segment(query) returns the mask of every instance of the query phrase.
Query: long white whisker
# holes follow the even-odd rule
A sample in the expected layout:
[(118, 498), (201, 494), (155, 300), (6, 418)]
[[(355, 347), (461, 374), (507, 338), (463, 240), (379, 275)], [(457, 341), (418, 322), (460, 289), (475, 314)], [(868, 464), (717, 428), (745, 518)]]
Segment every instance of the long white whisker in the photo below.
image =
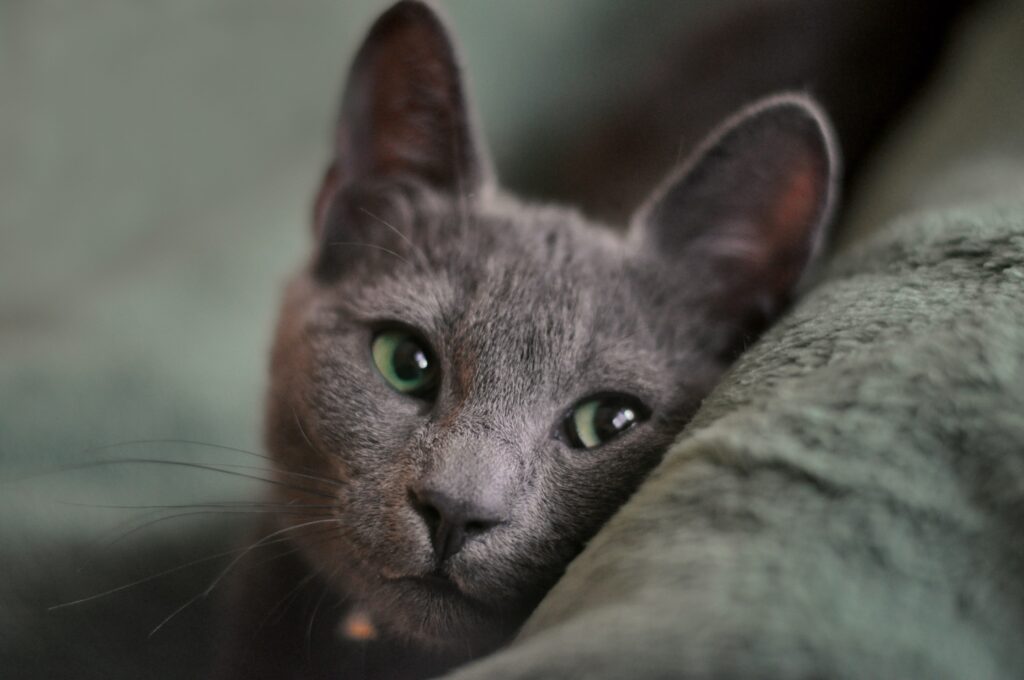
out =
[(288, 532), (314, 525), (326, 523), (338, 523), (337, 518), (315, 520), (275, 531), (249, 546), (239, 555), (232, 560), (213, 580), (204, 590), (191, 598), (175, 610), (150, 631), (148, 637), (152, 637), (179, 613), (201, 598), (207, 597), (226, 576), (232, 571), (234, 567), (254, 549), (265, 544), (267, 540)]
[[(237, 553), (246, 549), (237, 548), (231, 550), (223, 551), (184, 563), (131, 582), (93, 595), (47, 607), (47, 611), (53, 611), (89, 602), (142, 584), (163, 576), (177, 572), (192, 566)], [(288, 540), (287, 537), (264, 544), (267, 545)]]
[(253, 470), (261, 472), (282, 474), (337, 486), (341, 485), (340, 481), (283, 470), (272, 470), (264, 468), (239, 464), (221, 463), (218, 468), (212, 465), (180, 461), (146, 458), (121, 458), (123, 459), (94, 461), (61, 467), (58, 471), (65, 471), (85, 469), (106, 465), (129, 464), (159, 464), (205, 470), (232, 475), (276, 485), (330, 499), (331, 495), (317, 490), (259, 476), (222, 468), (232, 468), (244, 470)]
[(306, 651), (307, 661), (311, 660), (312, 652), (312, 632), (317, 614), (327, 595), (330, 590), (330, 584), (333, 580), (340, 566), (336, 566), (327, 578), (322, 592), (315, 605), (306, 630)]
[(421, 262), (428, 271), (430, 269), (429, 262), (425, 252), (408, 238), (403, 232), (393, 225), (364, 207), (361, 207), (360, 210), (370, 217), (396, 234), (407, 243), (420, 258)]
[(398, 253), (385, 247), (374, 244), (360, 242), (346, 241), (337, 241), (326, 244), (329, 246), (341, 246), (345, 245), (352, 246), (360, 246), (379, 250), (394, 256), (406, 264), (412, 267), (412, 264)]

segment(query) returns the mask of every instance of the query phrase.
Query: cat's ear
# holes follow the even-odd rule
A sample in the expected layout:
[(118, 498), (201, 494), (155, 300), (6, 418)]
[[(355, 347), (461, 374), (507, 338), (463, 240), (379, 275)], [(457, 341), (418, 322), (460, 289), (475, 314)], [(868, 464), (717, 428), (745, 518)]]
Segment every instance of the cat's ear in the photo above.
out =
[(322, 220), (329, 201), (340, 187), (362, 180), (412, 179), (454, 194), (472, 194), (489, 179), (489, 164), (476, 141), (457, 56), (443, 21), (429, 5), (419, 0), (401, 0), (377, 19), (357, 54), (350, 69), (335, 133), (334, 157), (316, 199), (314, 221)]
[(833, 132), (822, 110), (809, 98), (796, 94), (782, 94), (762, 100), (739, 112), (713, 132), (686, 163), (673, 173), (633, 219), (634, 235), (651, 257), (662, 258), (670, 269), (686, 277), (704, 277), (715, 312), (735, 321), (755, 326), (766, 322), (777, 313), (819, 249), (837, 192), (838, 160)]

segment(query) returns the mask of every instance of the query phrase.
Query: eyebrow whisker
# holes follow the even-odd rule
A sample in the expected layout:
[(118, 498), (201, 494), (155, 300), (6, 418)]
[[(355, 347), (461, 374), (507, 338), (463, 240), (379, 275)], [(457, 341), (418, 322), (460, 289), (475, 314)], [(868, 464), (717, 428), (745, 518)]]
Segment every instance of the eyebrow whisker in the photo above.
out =
[(372, 212), (364, 207), (360, 207), (361, 211), (379, 223), (392, 231), (407, 243), (419, 257), (421, 262), (426, 270), (430, 269), (429, 259), (427, 257), (425, 251), (414, 243), (400, 230), (392, 224)]

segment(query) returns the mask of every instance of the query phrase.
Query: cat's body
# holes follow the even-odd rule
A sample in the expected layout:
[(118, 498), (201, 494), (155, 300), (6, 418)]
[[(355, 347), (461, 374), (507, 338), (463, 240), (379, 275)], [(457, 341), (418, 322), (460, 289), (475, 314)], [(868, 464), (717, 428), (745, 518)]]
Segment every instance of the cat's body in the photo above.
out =
[(401, 2), (378, 20), (352, 66), (338, 127), (334, 157), (315, 202), (313, 255), (287, 287), (272, 357), (265, 436), (279, 482), (268, 502), (283, 511), (261, 529), (250, 558), (239, 563), (217, 677), (273, 678), (426, 677), (488, 651), (509, 638), (579, 550), (643, 479), (731, 361), (782, 309), (817, 252), (835, 202), (838, 160), (829, 124), (813, 100), (798, 94), (764, 99), (728, 119), (638, 207), (626, 230), (592, 223), (572, 209), (526, 204), (498, 190), (473, 131), (451, 42), (434, 12), (420, 2)]

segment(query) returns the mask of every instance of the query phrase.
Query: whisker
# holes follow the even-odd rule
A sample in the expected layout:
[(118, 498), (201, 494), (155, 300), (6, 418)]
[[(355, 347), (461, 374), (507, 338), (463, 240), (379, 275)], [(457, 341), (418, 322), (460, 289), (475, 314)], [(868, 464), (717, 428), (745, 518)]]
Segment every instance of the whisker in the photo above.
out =
[(299, 580), (299, 583), (285, 594), (265, 615), (254, 631), (258, 633), (270, 620), (279, 607), (284, 606), (279, 616), (278, 620), (286, 613), (287, 609), (298, 595), (302, 588), (314, 579), (319, 574), (318, 570), (313, 570), (310, 574)]
[(317, 601), (311, 614), (309, 624), (307, 625), (305, 638), (306, 644), (306, 654), (307, 662), (311, 662), (312, 652), (312, 632), (317, 614), (327, 595), (330, 590), (330, 585), (340, 567), (336, 566), (327, 578), (320, 596)]
[(313, 452), (325, 458), (327, 457), (315, 446), (305, 431), (294, 407), (291, 407), (291, 411), (293, 415), (293, 418), (300, 433)]
[(341, 245), (358, 246), (376, 249), (392, 255), (411, 267), (412, 265), (408, 260), (396, 252), (387, 248), (375, 244), (347, 241), (337, 241), (335, 242), (329, 242), (327, 246), (337, 246)]
[[(198, 440), (166, 438), (129, 440), (84, 449), (83, 454), (94, 453), (112, 449), (138, 445), (155, 445), (178, 444), (190, 446), (197, 446), (211, 449), (244, 454), (250, 456), (271, 462), (278, 466), (278, 461), (273, 456), (237, 447)], [(309, 473), (313, 471), (303, 465), (302, 469)]]
[[(292, 477), (324, 483), (334, 486), (342, 486), (342, 482), (338, 480), (325, 477), (281, 469), (276, 466), (271, 469), (248, 465), (233, 463), (217, 463), (220, 467), (248, 470), (266, 471), (266, 472), (286, 475)], [(161, 462), (178, 462), (176, 461), (166, 461), (163, 459), (133, 459), (136, 460), (151, 460)], [(123, 460), (134, 460), (132, 459), (120, 459)]]
[(95, 453), (113, 449), (139, 445), (155, 445), (178, 444), (193, 446), (199, 446), (212, 449), (243, 454), (273, 462), (272, 456), (237, 447), (188, 439), (157, 438), (151, 439), (127, 440), (88, 448), (84, 450), (83, 454)]
[(314, 520), (297, 525), (283, 528), (272, 533), (249, 546), (243, 554), (235, 558), (213, 581), (203, 592), (204, 596), (209, 594), (216, 586), (233, 568), (244, 556), (263, 543), (263, 541), (286, 532), (293, 531), (309, 526), (327, 523), (333, 523), (337, 524), (340, 520), (333, 518)]
[[(46, 611), (52, 611), (78, 605), (120, 592), (170, 574), (180, 571), (186, 568), (252, 549), (253, 545), (246, 548), (236, 548), (186, 562), (176, 566), (99, 593), (48, 607)], [(286, 537), (264, 544), (269, 545), (289, 540), (293, 537)]]
[(165, 521), (192, 516), (227, 515), (250, 515), (283, 514), (303, 516), (315, 516), (323, 513), (278, 511), (272, 510), (237, 510), (212, 509), (208, 510), (198, 510), (167, 515), (150, 520), (132, 528), (102, 546), (104, 549), (112, 547), (131, 535)]
[[(108, 549), (137, 532), (167, 520), (196, 515), (229, 514), (270, 514), (307, 516), (321, 514), (313, 510), (330, 510), (337, 507), (329, 504), (319, 505), (284, 503), (233, 502), (215, 503), (148, 505), (123, 505), (80, 503), (64, 501), (55, 501), (56, 503), (77, 507), (88, 507), (104, 509), (143, 509), (152, 511), (138, 516), (131, 517), (113, 527), (95, 540), (86, 548), (86, 552), (92, 554), (75, 571), (80, 573), (92, 564), (103, 551)], [(146, 521), (125, 531), (127, 525), (171, 509), (195, 509), (194, 512), (170, 514)], [(256, 508), (252, 510), (244, 510), (248, 507)]]
[(143, 513), (142, 517), (131, 517), (119, 522), (113, 527), (91, 541), (84, 551), (89, 556), (76, 568), (76, 573), (81, 573), (95, 562), (102, 553), (101, 549), (106, 550), (137, 530), (142, 527), (134, 527), (125, 531), (125, 527), (144, 518), (148, 518), (159, 514), (160, 510)]
[(57, 503), (77, 507), (87, 507), (103, 509), (176, 509), (199, 508), (242, 508), (249, 507), (262, 509), (267, 508), (280, 508), (284, 510), (297, 509), (329, 509), (338, 507), (333, 504), (319, 504), (315, 505), (286, 503), (273, 503), (242, 501), (231, 501), (206, 503), (176, 504), (103, 504), (83, 503), (67, 501), (54, 501)]
[(425, 270), (429, 271), (430, 267), (429, 260), (423, 250), (409, 239), (403, 232), (393, 225), (364, 207), (360, 207), (361, 211), (396, 234), (407, 243), (420, 258), (421, 263), (424, 265)]
[[(125, 459), (92, 461), (64, 466), (44, 474), (94, 468), (106, 465), (129, 464), (160, 464), (212, 471), (254, 480), (326, 498), (335, 498), (331, 495), (321, 491), (259, 476), (222, 468), (228, 468), (251, 469), (272, 472), (258, 467), (233, 464), (220, 464), (222, 467), (184, 461), (142, 458), (123, 458)], [(284, 471), (278, 471), (289, 476), (299, 476), (331, 484), (335, 486), (342, 486), (340, 481), (321, 478)]]
[[(318, 545), (325, 542), (330, 539), (335, 538), (335, 534), (333, 529), (320, 529), (326, 535), (323, 540), (297, 546), (283, 552), (264, 559), (255, 564), (262, 565), (298, 552), (304, 549), (308, 546)], [(314, 532), (310, 534), (304, 534), (303, 537), (314, 536), (319, 532)]]
[(207, 597), (237, 564), (254, 549), (265, 543), (266, 540), (287, 532), (310, 526), (329, 522), (337, 524), (338, 520), (333, 518), (311, 521), (278, 530), (252, 544), (230, 562), (213, 580), (204, 590), (192, 597), (163, 620), (149, 633), (148, 637), (155, 635), (158, 631), (178, 614), (199, 599)]
[(173, 619), (176, 615), (180, 613), (197, 600), (200, 596), (197, 596), (190, 599), (173, 611), (159, 623), (148, 633), (147, 638), (151, 638), (164, 626)]

